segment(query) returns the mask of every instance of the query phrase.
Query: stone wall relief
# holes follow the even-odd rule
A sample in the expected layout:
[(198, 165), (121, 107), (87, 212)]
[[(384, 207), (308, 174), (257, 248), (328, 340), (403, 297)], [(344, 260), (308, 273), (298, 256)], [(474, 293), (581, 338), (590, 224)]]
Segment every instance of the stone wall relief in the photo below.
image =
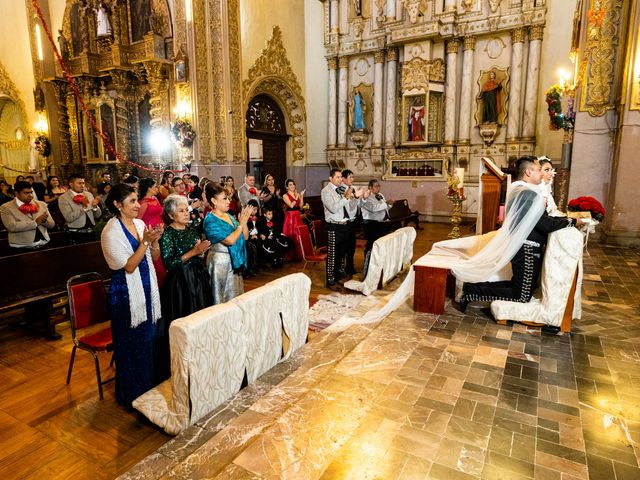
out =
[(480, 135), (487, 146), (491, 146), (499, 132), (500, 128), (504, 123), (507, 116), (509, 71), (508, 68), (502, 68), (495, 66), (490, 69), (481, 71), (477, 81), (478, 87), (478, 93), (476, 97), (477, 110), (475, 114), (476, 124), (480, 131)]
[(402, 0), (402, 3), (409, 19), (412, 24), (416, 24), (419, 18), (425, 16), (427, 9), (427, 2), (424, 0)]
[(498, 10), (500, 6), (501, 0), (488, 0), (488, 2), (491, 14), (492, 13), (496, 13)]

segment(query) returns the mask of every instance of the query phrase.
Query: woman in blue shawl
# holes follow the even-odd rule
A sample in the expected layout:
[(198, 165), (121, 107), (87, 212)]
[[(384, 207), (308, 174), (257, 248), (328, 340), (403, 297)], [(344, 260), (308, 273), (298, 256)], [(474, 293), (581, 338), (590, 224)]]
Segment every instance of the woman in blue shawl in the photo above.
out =
[(205, 196), (212, 210), (205, 218), (203, 226), (205, 235), (211, 244), (211, 249), (207, 259), (207, 267), (211, 277), (214, 304), (223, 303), (242, 294), (244, 290), (242, 273), (247, 265), (247, 258), (245, 242), (249, 235), (247, 222), (251, 214), (251, 207), (244, 207), (238, 216), (238, 221), (228, 214), (230, 202), (223, 186), (217, 183), (211, 182), (205, 187)]

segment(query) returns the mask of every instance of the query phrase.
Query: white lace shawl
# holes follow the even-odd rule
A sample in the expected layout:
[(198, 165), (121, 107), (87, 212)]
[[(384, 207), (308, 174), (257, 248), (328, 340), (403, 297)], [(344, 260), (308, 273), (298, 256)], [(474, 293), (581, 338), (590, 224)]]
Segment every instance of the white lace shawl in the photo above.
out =
[[(130, 243), (123, 230), (118, 218), (112, 218), (107, 223), (102, 233), (101, 240), (101, 245), (104, 257), (110, 269), (115, 270), (123, 269), (128, 260), (134, 253)], [(148, 320), (146, 306), (146, 299), (139, 267), (134, 272), (125, 274), (129, 296), (129, 301), (131, 313), (131, 327), (135, 327)], [(161, 306), (156, 274), (151, 255), (151, 250), (147, 248), (146, 257), (148, 263), (151, 288), (152, 314), (151, 320), (155, 323), (161, 317)], [(133, 219), (140, 238), (143, 237), (145, 226), (143, 220)]]

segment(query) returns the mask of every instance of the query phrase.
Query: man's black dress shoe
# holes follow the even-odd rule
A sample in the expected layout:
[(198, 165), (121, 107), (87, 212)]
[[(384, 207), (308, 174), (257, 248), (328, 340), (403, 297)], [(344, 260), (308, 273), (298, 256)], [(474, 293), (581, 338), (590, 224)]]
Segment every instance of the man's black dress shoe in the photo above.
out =
[(463, 295), (460, 299), (459, 303), (460, 309), (462, 313), (466, 313), (466, 311), (467, 307), (470, 302), (466, 297), (466, 296)]
[(549, 325), (546, 325), (541, 327), (541, 332), (548, 335), (556, 335), (560, 332), (560, 327), (553, 326)]

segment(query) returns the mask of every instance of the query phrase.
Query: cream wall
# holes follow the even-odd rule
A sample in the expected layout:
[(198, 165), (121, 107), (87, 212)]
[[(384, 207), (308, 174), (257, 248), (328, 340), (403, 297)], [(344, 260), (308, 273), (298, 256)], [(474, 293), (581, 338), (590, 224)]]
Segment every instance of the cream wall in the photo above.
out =
[(564, 69), (572, 75), (571, 80), (573, 79), (573, 65), (570, 60), (569, 55), (571, 43), (573, 24), (573, 16), (576, 5), (576, 0), (548, 0), (547, 5), (547, 11), (546, 24), (542, 46), (537, 113), (536, 134), (537, 140), (535, 152), (539, 155), (548, 155), (556, 164), (560, 161), (563, 137), (563, 131), (553, 131), (548, 129), (549, 121), (545, 93), (550, 86), (559, 82), (559, 70)]
[(326, 147), (328, 116), (328, 73), (327, 64), (325, 59), (324, 36), (323, 24), (324, 4), (317, 0), (305, 0), (304, 8), (305, 18), (305, 75), (307, 80), (304, 89), (307, 114), (307, 164), (326, 164)]
[[(6, 1), (2, 2), (2, 15), (0, 15), (0, 61), (4, 66), (9, 77), (14, 83), (25, 106), (27, 117), (25, 121), (29, 130), (33, 128), (36, 121), (33, 93), (35, 87), (33, 69), (31, 60), (30, 41), (28, 32), (27, 11), (24, 1)], [(42, 37), (45, 42), (46, 38)]]
[(304, 0), (240, 0), (242, 55), (242, 71), (243, 79), (247, 78), (249, 70), (264, 48), (271, 37), (273, 27), (278, 25), (282, 31), (283, 41), (292, 68), (303, 91), (305, 90), (305, 27)]

